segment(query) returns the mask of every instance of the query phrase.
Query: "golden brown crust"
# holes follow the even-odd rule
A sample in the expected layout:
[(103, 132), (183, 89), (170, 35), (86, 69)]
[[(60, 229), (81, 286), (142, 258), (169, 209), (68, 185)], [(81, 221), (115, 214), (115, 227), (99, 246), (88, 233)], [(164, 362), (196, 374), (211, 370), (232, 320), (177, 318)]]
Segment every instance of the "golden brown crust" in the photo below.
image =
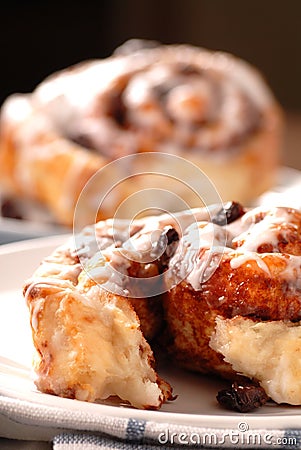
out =
[[(210, 340), (215, 331), (217, 316), (222, 321), (238, 317), (250, 318), (253, 322), (290, 322), (297, 323), (301, 320), (299, 279), (301, 271), (300, 250), (301, 216), (299, 211), (291, 208), (258, 208), (249, 212), (228, 226), (227, 245), (223, 248), (217, 247), (216, 254), (212, 253), (213, 267), (208, 277), (201, 278), (204, 271), (199, 270), (203, 264), (211, 266), (206, 259), (210, 253), (205, 244), (198, 255), (174, 257), (170, 264), (184, 266), (191, 260), (193, 261), (192, 272), (181, 282), (172, 287), (163, 300), (166, 325), (165, 338), (172, 357), (184, 367), (202, 372), (210, 372), (229, 378), (237, 376), (229, 363), (224, 361), (224, 357), (210, 346)], [(168, 274), (168, 282), (170, 286), (170, 277), (175, 279), (178, 268), (173, 275)], [(223, 227), (219, 227), (215, 232), (216, 240)], [(206, 239), (206, 227), (199, 225)], [(192, 244), (189, 238), (187, 248)], [(208, 245), (212, 245), (209, 238)]]
[(36, 113), (30, 116), (24, 123), (14, 126), (7, 132), (3, 124), (1, 128), (0, 141), (0, 172), (2, 185), (6, 193), (14, 197), (19, 196), (37, 201), (46, 206), (51, 212), (56, 220), (62, 224), (71, 226), (73, 222), (74, 210), (80, 193), (87, 182), (105, 163), (101, 156), (89, 153), (83, 148), (47, 130), (47, 126), (32, 137), (26, 137), (36, 119)]
[(215, 328), (215, 319), (217, 312), (209, 308), (192, 290), (187, 287), (186, 283), (181, 283), (167, 294), (164, 299), (164, 308), (166, 328), (163, 338), (163, 344), (166, 348), (173, 362), (187, 369), (204, 373), (214, 373), (218, 375), (232, 378), (234, 374), (229, 365), (224, 362), (222, 356), (214, 351), (209, 346), (209, 340)]
[[(196, 291), (185, 282), (180, 283), (167, 294), (164, 303), (165, 318), (169, 337), (169, 350), (175, 359), (184, 367), (202, 372), (210, 372), (227, 377), (233, 378), (234, 374), (227, 363), (223, 363), (223, 357), (210, 348), (209, 341), (215, 329), (215, 317), (231, 318), (237, 315), (263, 321), (271, 320), (276, 321), (282, 320), (297, 321), (301, 320), (300, 304), (301, 299), (298, 287), (291, 284), (289, 280), (278, 276), (286, 267), (285, 261), (281, 259), (275, 264), (276, 257), (266, 256), (265, 260), (271, 272), (270, 276), (260, 269), (255, 261), (249, 261), (235, 270), (231, 268), (229, 259), (225, 258), (208, 281), (202, 284), (201, 290)], [(270, 265), (268, 259), (272, 260)]]

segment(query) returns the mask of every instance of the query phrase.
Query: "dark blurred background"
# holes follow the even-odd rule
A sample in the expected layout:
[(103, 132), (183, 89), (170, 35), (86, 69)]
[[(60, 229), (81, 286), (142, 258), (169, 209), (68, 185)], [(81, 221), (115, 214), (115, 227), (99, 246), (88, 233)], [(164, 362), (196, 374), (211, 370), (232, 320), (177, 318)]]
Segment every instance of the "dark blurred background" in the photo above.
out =
[(1, 7), (0, 37), (1, 41), (1, 66), (0, 105), (10, 93), (31, 91), (43, 78), (57, 70), (86, 59), (109, 56), (115, 48), (126, 40), (134, 37), (155, 39), (165, 43), (189, 43), (217, 50), (225, 50), (243, 58), (257, 66), (265, 76), (282, 106), (289, 112), (301, 112), (301, 91), (300, 87), (301, 73), (301, 0), (158, 0), (104, 0), (66, 1), (6, 0)]

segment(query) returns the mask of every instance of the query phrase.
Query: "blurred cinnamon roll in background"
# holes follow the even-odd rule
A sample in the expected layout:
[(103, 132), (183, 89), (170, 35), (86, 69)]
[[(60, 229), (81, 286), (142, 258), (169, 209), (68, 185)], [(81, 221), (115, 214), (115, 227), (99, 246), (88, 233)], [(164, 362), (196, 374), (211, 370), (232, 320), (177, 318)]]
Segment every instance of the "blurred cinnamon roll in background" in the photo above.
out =
[[(151, 42), (129, 41), (109, 58), (85, 62), (54, 74), (41, 83), (32, 94), (18, 94), (10, 96), (2, 107), (0, 122), (0, 187), (10, 201), (29, 201), (41, 206), (49, 213), (52, 221), (67, 226), (72, 226), (74, 209), (79, 195), (88, 180), (100, 169), (110, 162), (127, 155), (145, 152), (164, 152), (182, 157), (198, 166), (214, 184), (223, 200), (234, 198), (246, 204), (273, 185), (278, 165), (282, 123), (281, 111), (269, 88), (259, 73), (247, 63), (228, 54), (185, 45), (161, 45)], [(121, 201), (137, 189), (137, 185), (129, 178), (110, 201), (101, 207), (97, 219), (113, 216)], [(90, 193), (92, 205), (103, 192), (105, 186), (101, 177)], [(177, 193), (191, 206), (198, 206), (195, 199), (179, 189)], [(87, 200), (86, 223), (95, 221), (95, 207), (92, 214)], [(139, 190), (150, 186), (142, 178), (138, 184)], [(164, 188), (174, 190), (165, 178), (161, 183)], [(161, 167), (149, 167), (156, 171)]]

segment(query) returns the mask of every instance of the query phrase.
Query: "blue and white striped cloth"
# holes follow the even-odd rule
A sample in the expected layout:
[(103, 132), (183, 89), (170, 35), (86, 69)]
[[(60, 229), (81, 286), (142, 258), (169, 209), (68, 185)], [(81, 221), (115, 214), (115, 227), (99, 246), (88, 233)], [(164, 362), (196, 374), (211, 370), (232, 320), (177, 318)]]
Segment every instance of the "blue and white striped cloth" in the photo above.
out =
[[(172, 423), (156, 420), (155, 414), (151, 416), (151, 420), (145, 420), (135, 417), (135, 410), (128, 410), (127, 415), (130, 411), (131, 417), (117, 417), (113, 415), (107, 416), (88, 412), (80, 408), (72, 409), (46, 405), (40, 402), (19, 399), (0, 395), (0, 436), (9, 438), (38, 441), (43, 440), (51, 441), (53, 445), (53, 450), (123, 450), (140, 449), (151, 450), (195, 448), (222, 449), (238, 448), (257, 449), (301, 449), (301, 415), (300, 419), (300, 428), (288, 429), (254, 429), (248, 425), (248, 415), (237, 415), (237, 425), (232, 429), (226, 429), (222, 427), (210, 428), (202, 426), (190, 426), (186, 424)], [(160, 420), (165, 417), (161, 415)]]
[(189, 448), (227, 449), (236, 448), (259, 449), (301, 449), (301, 429), (288, 429), (284, 430), (268, 429), (250, 429), (246, 422), (240, 422), (237, 429), (210, 428), (182, 426), (172, 424), (143, 421), (132, 418), (127, 420), (120, 429), (121, 421), (116, 428), (113, 419), (111, 424), (113, 435), (82, 433), (63, 433), (56, 436), (53, 441), (53, 450), (144, 450), (180, 449)]
[(269, 429), (253, 430), (249, 429), (245, 431), (215, 428), (209, 428), (181, 427), (170, 424), (157, 424), (134, 419), (128, 419), (123, 438), (117, 438), (112, 436), (83, 433), (63, 433), (56, 436), (53, 441), (53, 450), (160, 450), (164, 449), (173, 450), (188, 448), (229, 449), (233, 448), (262, 449), (301, 449), (301, 429), (291, 429), (281, 430)]

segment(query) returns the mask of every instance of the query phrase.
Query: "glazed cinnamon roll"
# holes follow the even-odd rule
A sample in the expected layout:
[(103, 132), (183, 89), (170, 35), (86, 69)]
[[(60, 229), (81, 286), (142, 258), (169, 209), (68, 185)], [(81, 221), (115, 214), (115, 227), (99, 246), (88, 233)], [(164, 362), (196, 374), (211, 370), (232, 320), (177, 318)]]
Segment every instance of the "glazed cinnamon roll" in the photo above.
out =
[[(91, 177), (109, 162), (126, 155), (147, 152), (164, 152), (182, 157), (198, 166), (212, 181), (223, 199), (234, 198), (246, 203), (273, 185), (277, 168), (281, 131), (281, 113), (274, 97), (258, 72), (248, 64), (230, 55), (185, 45), (159, 45), (153, 48), (133, 48), (127, 46), (125, 52), (120, 50), (108, 59), (86, 62), (52, 75), (38, 86), (32, 94), (10, 96), (2, 107), (0, 146), (0, 180), (2, 188), (8, 196), (29, 199), (45, 206), (56, 222), (68, 225), (72, 224), (74, 209), (80, 192)], [(125, 181), (121, 189), (114, 194), (114, 199), (101, 205), (97, 219), (113, 216), (118, 204), (132, 192), (150, 186), (146, 176), (135, 183), (130, 180)], [(107, 186), (101, 178), (90, 191), (86, 200), (85, 220), (87, 224), (95, 221), (95, 201)], [(200, 200), (178, 187), (177, 194), (188, 200), (189, 207), (198, 206)], [(165, 178), (158, 186), (173, 190), (173, 183)], [(160, 163), (143, 169), (160, 172)], [(176, 175), (181, 179), (180, 168)], [(137, 173), (141, 169), (137, 162)]]
[[(122, 252), (120, 246), (127, 230), (139, 240), (139, 232), (144, 226), (140, 223), (125, 229), (124, 224), (118, 225), (118, 232), (113, 232), (112, 223), (108, 221), (84, 230), (82, 234), (70, 240), (47, 257), (24, 287), (24, 294), (29, 308), (33, 339), (36, 351), (34, 359), (35, 381), (37, 388), (43, 392), (69, 398), (92, 402), (116, 398), (137, 408), (158, 409), (163, 403), (172, 398), (172, 390), (169, 384), (159, 377), (155, 370), (153, 351), (144, 337), (157, 330), (162, 320), (158, 313), (158, 300), (154, 299), (147, 306), (142, 295), (147, 295), (135, 283), (131, 288), (131, 294), (140, 297), (136, 307), (141, 315), (141, 323), (129, 298), (129, 288), (126, 279), (136, 276), (138, 280), (159, 274), (160, 268), (156, 263), (146, 265), (138, 260), (129, 265), (127, 256), (131, 251), (124, 249), (126, 256)], [(152, 313), (146, 317), (146, 306)]]
[(278, 403), (301, 404), (300, 361), (301, 315), (300, 303), (301, 249), (301, 211), (286, 207), (260, 208), (246, 211), (240, 204), (233, 202), (222, 207), (202, 208), (172, 216), (162, 215), (131, 221), (107, 220), (85, 229), (44, 261), (24, 287), (24, 293), (29, 307), (34, 344), (37, 351), (35, 360), (36, 382), (40, 390), (62, 396), (91, 401), (116, 396), (137, 407), (158, 408), (165, 401), (172, 398), (171, 387), (155, 373), (152, 348), (162, 347), (174, 364), (195, 371), (215, 374), (231, 380), (250, 379), (260, 387), (260, 404), (270, 398)]
[(162, 295), (165, 290), (164, 273), (176, 249), (181, 232), (194, 218), (209, 219), (211, 211), (200, 207), (192, 214), (188, 212), (171, 217), (164, 215), (133, 221), (108, 219), (86, 228), (43, 260), (37, 270), (24, 286), (24, 293), (29, 309), (33, 340), (36, 352), (34, 357), (35, 383), (42, 392), (93, 402), (117, 396), (122, 401), (139, 408), (159, 408), (161, 404), (172, 398), (172, 390), (169, 384), (160, 378), (155, 370), (155, 362), (150, 344), (156, 340), (164, 326)]
[[(168, 330), (168, 341), (169, 351), (181, 366), (205, 373), (214, 373), (233, 380), (242, 375), (260, 383), (269, 397), (279, 403), (300, 404), (301, 398), (299, 341), (301, 336), (300, 282), (301, 266), (301, 212), (292, 208), (276, 207), (271, 209), (259, 208), (244, 213), (241, 209), (241, 216), (226, 225), (213, 218), (213, 223), (201, 222), (197, 224), (199, 246), (191, 250), (197, 231), (190, 227), (184, 234), (179, 249), (170, 262), (172, 270), (167, 273), (171, 288), (164, 300), (164, 308)], [(184, 280), (182, 272), (186, 266), (190, 267), (189, 273)]]

